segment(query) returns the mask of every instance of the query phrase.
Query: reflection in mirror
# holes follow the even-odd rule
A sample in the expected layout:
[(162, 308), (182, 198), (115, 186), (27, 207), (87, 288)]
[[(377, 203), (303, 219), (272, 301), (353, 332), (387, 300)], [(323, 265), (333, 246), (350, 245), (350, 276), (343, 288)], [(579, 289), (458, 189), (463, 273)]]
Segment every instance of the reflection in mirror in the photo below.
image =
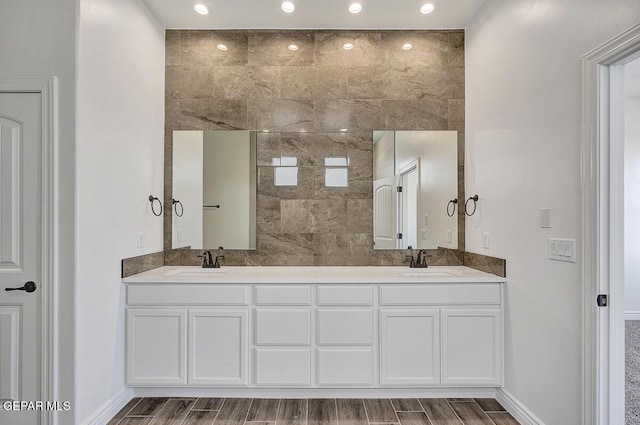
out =
[(192, 249), (215, 249), (219, 247), (241, 250), (256, 249), (256, 133), (247, 131), (173, 131), (173, 188), (172, 195), (174, 202), (172, 216), (172, 248), (190, 247)]
[(439, 247), (454, 249), (458, 249), (458, 211), (451, 217), (446, 213), (449, 201), (458, 198), (457, 131), (374, 131), (374, 180), (373, 184), (374, 208), (374, 249), (405, 249), (409, 247), (421, 249), (435, 249)]

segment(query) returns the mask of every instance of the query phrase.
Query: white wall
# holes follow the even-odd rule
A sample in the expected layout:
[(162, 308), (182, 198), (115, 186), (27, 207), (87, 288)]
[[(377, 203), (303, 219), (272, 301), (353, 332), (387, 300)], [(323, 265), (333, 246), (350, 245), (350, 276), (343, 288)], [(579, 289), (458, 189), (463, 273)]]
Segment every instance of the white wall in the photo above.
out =
[[(580, 184), (579, 161), (581, 97), (581, 56), (636, 23), (640, 14), (640, 3), (636, 0), (568, 0), (564, 1), (528, 0), (489, 0), (469, 26), (466, 36), (466, 197), (477, 193), (480, 199), (476, 215), (467, 219), (466, 244), (468, 251), (507, 258), (507, 271), (505, 329), (505, 388), (546, 424), (579, 424), (581, 415), (580, 360), (581, 356), (580, 291), (579, 265), (547, 260), (547, 237), (578, 238), (580, 221)], [(552, 207), (552, 229), (540, 229), (539, 209), (545, 207)], [(490, 233), (490, 249), (482, 249), (482, 232)]]
[[(640, 96), (626, 97), (625, 104), (625, 150), (624, 154), (625, 216), (625, 313), (640, 313), (640, 240), (638, 236), (640, 232), (640, 122)], [(631, 83), (627, 79), (626, 83)]]
[[(119, 264), (122, 258), (155, 252), (163, 250), (162, 219), (151, 214), (147, 197), (152, 194), (163, 200), (164, 42), (164, 31), (141, 0), (80, 0), (79, 60), (78, 67), (77, 179), (76, 276), (76, 423), (82, 423), (124, 388), (124, 303)], [(144, 232), (144, 248), (137, 248), (137, 232)]]
[(384, 131), (382, 132), (374, 132), (373, 165), (373, 179), (376, 180), (387, 178), (395, 175), (395, 154), (394, 131)]
[[(57, 130), (58, 144), (55, 151), (56, 177), (54, 188), (56, 203), (54, 220), (58, 232), (54, 235), (55, 253), (54, 268), (55, 276), (54, 289), (59, 304), (56, 319), (58, 323), (67, 325), (56, 327), (58, 384), (55, 396), (60, 400), (73, 400), (74, 396), (74, 329), (71, 325), (74, 321), (74, 179), (75, 111), (77, 0), (2, 0), (0, 7), (0, 78), (19, 77), (47, 77), (54, 76), (58, 78)], [(74, 412), (60, 413), (59, 424), (72, 423)]]
[[(174, 131), (173, 138), (173, 175), (172, 194), (173, 198), (181, 202), (183, 209), (182, 216), (178, 217), (174, 211), (172, 215), (172, 247), (175, 249), (189, 246), (195, 249), (203, 248), (203, 131)], [(180, 211), (179, 205), (176, 211)]]

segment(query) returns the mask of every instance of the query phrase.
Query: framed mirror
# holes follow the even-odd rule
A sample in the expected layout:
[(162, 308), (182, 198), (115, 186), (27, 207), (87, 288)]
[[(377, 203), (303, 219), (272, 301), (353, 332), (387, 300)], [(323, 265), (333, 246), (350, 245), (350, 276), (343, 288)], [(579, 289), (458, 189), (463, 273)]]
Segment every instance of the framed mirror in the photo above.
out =
[(374, 249), (406, 249), (410, 247), (417, 249), (458, 248), (458, 176), (457, 131), (375, 131), (373, 153), (373, 191)]
[(256, 132), (250, 131), (173, 131), (172, 248), (213, 249), (256, 250), (256, 191), (257, 187), (256, 168)]

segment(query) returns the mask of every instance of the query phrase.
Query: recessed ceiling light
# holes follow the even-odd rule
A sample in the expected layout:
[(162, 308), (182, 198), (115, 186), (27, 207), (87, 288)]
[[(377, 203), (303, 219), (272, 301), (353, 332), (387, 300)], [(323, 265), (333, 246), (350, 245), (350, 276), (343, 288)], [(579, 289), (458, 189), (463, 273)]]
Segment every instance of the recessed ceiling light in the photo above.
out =
[(355, 14), (359, 13), (362, 9), (362, 5), (359, 3), (352, 3), (349, 7), (348, 11), (354, 14)]
[(429, 3), (427, 3), (422, 6), (421, 5), (420, 12), (423, 14), (428, 14), (432, 12), (433, 12), (434, 8), (435, 8), (433, 4)]
[(406, 43), (402, 45), (402, 49), (405, 50), (409, 50), (413, 48), (412, 44), (408, 43)]
[(281, 6), (282, 10), (287, 13), (290, 13), (294, 11), (295, 10), (295, 6), (292, 2), (288, 1), (286, 1), (281, 4)]
[(203, 15), (207, 15), (209, 12), (208, 7), (202, 4), (196, 4), (194, 7), (195, 11), (200, 14)]
[(219, 44), (216, 46), (219, 50), (223, 51), (227, 51), (228, 49), (228, 47), (224, 44)]
[(343, 45), (343, 49), (348, 50), (349, 50), (353, 49), (354, 45), (350, 43), (346, 43)]
[(296, 51), (300, 49), (299, 48), (297, 45), (293, 44), (292, 44), (288, 46), (288, 49), (292, 51)]
[(349, 130), (346, 128), (344, 128), (339, 130), (342, 132), (346, 132)]

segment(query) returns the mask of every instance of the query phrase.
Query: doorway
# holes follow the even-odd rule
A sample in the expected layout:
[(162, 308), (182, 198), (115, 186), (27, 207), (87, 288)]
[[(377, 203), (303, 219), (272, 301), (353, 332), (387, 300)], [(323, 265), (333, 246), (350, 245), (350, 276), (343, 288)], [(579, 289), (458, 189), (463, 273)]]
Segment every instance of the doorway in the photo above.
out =
[(582, 215), (581, 248), (583, 324), (583, 424), (620, 425), (625, 424), (625, 329), (624, 325), (625, 239), (625, 220), (624, 165), (625, 161), (624, 118), (624, 66), (640, 56), (640, 26), (639, 24), (583, 57), (583, 128), (581, 156), (582, 164)]

